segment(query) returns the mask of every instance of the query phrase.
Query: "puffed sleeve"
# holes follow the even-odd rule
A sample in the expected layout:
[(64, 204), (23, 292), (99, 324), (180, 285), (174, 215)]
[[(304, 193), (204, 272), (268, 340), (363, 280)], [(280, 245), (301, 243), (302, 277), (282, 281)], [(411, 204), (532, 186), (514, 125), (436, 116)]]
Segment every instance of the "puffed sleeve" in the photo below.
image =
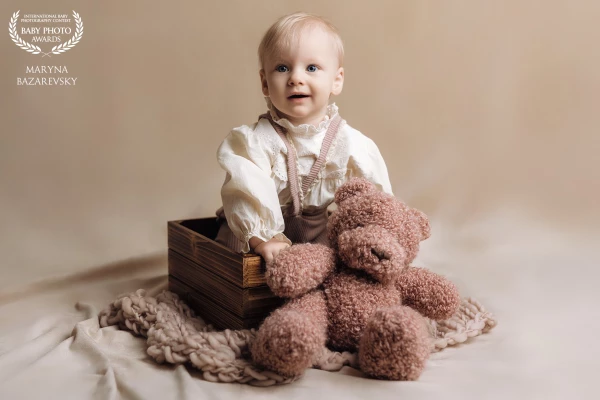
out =
[(271, 178), (271, 161), (263, 142), (258, 134), (250, 126), (243, 126), (232, 130), (219, 147), (217, 153), (218, 162), (226, 172), (226, 178), (221, 190), (224, 213), (230, 228), (237, 238), (244, 243), (243, 252), (250, 251), (248, 240), (254, 236), (266, 241), (274, 237), (291, 244), (283, 234), (284, 222), (274, 181)]
[(354, 177), (363, 177), (374, 183), (381, 191), (393, 195), (392, 189), (386, 165), (384, 160), (377, 146), (374, 141), (361, 133), (355, 131), (354, 139), (350, 147), (350, 151), (348, 163), (349, 174), (349, 178)]

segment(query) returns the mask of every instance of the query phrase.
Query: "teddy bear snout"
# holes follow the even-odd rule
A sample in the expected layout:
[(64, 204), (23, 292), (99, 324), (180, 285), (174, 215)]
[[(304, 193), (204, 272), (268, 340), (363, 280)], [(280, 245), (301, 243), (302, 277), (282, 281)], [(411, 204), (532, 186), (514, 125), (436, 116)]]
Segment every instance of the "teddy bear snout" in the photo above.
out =
[(391, 255), (384, 250), (377, 248), (373, 248), (372, 247), (371, 252), (374, 256), (378, 258), (379, 261), (392, 259), (391, 258)]
[(339, 236), (338, 245), (339, 255), (348, 267), (365, 271), (375, 279), (383, 283), (388, 283), (394, 281), (406, 265), (406, 252), (395, 236), (390, 233), (382, 227), (374, 225), (370, 225), (365, 227), (358, 227), (344, 232)]

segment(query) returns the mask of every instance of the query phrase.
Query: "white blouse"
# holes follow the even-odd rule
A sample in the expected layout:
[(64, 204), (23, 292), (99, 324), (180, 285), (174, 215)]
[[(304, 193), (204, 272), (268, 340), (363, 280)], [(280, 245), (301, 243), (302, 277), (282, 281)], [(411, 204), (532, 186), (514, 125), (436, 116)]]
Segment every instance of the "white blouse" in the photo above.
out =
[[(292, 206), (291, 192), (288, 183), (286, 146), (266, 118), (255, 123), (234, 128), (221, 144), (217, 152), (218, 162), (227, 173), (221, 192), (225, 216), (232, 231), (244, 244), (243, 252), (249, 252), (249, 239), (254, 236), (266, 241), (274, 237), (289, 242), (283, 233), (284, 229), (283, 210)], [(302, 208), (307, 211), (327, 208), (333, 201), (336, 189), (352, 177), (364, 177), (370, 180), (382, 191), (392, 194), (387, 168), (378, 148), (372, 140), (342, 121), (337, 135), (332, 144), (322, 169), (307, 193), (300, 193)], [(316, 127), (310, 124), (293, 125), (289, 120), (278, 116), (269, 98), (265, 97), (270, 114), (275, 122), (287, 129), (287, 136), (297, 152), (297, 167), (300, 188), (304, 177), (308, 175), (313, 164), (319, 156), (322, 142), (331, 121), (339, 111), (335, 103), (329, 105), (324, 120)]]

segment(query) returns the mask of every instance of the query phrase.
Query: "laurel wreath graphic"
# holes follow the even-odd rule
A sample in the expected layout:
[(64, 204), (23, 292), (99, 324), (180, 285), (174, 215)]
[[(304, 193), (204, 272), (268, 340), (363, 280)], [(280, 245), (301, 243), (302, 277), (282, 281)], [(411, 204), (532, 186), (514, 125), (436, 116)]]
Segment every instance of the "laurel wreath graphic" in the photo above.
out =
[(39, 54), (41, 53), (49, 56), (50, 53), (55, 54), (61, 54), (71, 49), (81, 40), (83, 33), (83, 25), (82, 20), (78, 13), (73, 10), (73, 16), (76, 23), (76, 28), (75, 33), (71, 39), (63, 43), (52, 48), (51, 52), (45, 53), (42, 51), (40, 47), (27, 42), (20, 37), (17, 32), (16, 27), (20, 10), (14, 13), (9, 23), (9, 34), (14, 43), (31, 54)]
[(11, 38), (15, 44), (25, 50), (33, 54), (39, 54), (42, 52), (40, 48), (25, 41), (18, 35), (16, 29), (16, 25), (18, 18), (20, 10), (13, 14), (13, 16), (10, 21), (9, 26), (9, 34)]
[(80, 41), (83, 34), (83, 24), (81, 18), (77, 12), (73, 11), (73, 15), (76, 22), (76, 30), (74, 36), (68, 41), (59, 45), (52, 47), (52, 54), (60, 54), (72, 48)]

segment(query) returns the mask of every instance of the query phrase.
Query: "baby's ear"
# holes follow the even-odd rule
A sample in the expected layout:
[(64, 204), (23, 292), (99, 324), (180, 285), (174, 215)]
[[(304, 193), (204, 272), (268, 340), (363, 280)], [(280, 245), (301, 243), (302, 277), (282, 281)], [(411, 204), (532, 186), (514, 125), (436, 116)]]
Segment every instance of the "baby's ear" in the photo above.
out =
[(269, 92), (268, 87), (266, 76), (264, 69), (260, 69), (259, 72), (259, 74), (261, 82), (261, 88), (264, 96), (269, 96)]
[(376, 189), (375, 185), (366, 179), (364, 178), (353, 178), (338, 188), (335, 194), (334, 198), (334, 202), (338, 205), (348, 199), (354, 197), (358, 195), (363, 195), (375, 191)]
[(334, 80), (331, 94), (335, 95), (335, 96), (339, 95), (342, 91), (344, 82), (344, 68), (340, 67), (336, 76)]

